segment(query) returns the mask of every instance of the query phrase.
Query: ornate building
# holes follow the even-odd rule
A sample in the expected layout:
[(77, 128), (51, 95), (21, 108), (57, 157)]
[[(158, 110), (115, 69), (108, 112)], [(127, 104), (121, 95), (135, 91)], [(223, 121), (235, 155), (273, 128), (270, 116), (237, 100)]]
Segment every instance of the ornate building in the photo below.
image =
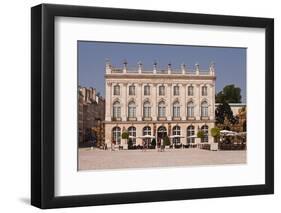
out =
[[(210, 129), (214, 127), (215, 121), (215, 80), (216, 80), (214, 64), (211, 64), (208, 70), (200, 70), (199, 65), (195, 64), (195, 70), (189, 70), (184, 63), (179, 70), (173, 70), (170, 63), (166, 70), (159, 70), (155, 62), (152, 70), (144, 70), (142, 64), (138, 63), (137, 69), (129, 71), (126, 61), (122, 68), (115, 68), (107, 60), (105, 71), (106, 106), (105, 107), (105, 143), (109, 146), (113, 141), (123, 146), (124, 141), (120, 138), (123, 131), (127, 130), (134, 145), (142, 144), (143, 136), (148, 135), (154, 137), (158, 140), (166, 136), (170, 137), (172, 143), (179, 143), (184, 144), (205, 142), (210, 144), (213, 140), (210, 134)], [(201, 139), (195, 137), (199, 130), (205, 131), (205, 137)]]

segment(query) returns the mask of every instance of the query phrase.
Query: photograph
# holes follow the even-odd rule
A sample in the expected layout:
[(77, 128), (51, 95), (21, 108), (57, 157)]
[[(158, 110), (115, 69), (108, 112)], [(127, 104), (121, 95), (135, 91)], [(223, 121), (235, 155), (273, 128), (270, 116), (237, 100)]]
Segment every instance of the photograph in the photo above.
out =
[(77, 147), (78, 171), (95, 170), (130, 169), (142, 169), (172, 167), (211, 166), (247, 164), (247, 69), (247, 48), (241, 47), (181, 45), (169, 44), (112, 42), (77, 40), (77, 74), (78, 78), (77, 87)]

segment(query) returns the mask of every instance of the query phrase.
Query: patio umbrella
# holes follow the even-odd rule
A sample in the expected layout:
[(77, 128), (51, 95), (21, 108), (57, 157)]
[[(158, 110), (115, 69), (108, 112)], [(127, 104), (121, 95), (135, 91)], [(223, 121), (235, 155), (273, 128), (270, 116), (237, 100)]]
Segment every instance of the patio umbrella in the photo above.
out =
[(184, 136), (180, 135), (171, 135), (170, 138), (184, 138)]
[(155, 136), (149, 135), (145, 135), (143, 136), (139, 136), (139, 138), (155, 138)]
[(233, 133), (233, 131), (227, 130), (221, 130), (220, 133), (223, 134)]

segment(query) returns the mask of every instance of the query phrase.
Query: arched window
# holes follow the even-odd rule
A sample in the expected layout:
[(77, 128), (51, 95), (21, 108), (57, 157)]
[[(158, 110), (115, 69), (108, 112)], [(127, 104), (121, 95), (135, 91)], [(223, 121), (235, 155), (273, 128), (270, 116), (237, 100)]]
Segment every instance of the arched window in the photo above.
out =
[(115, 85), (113, 88), (113, 94), (116, 95), (120, 95), (120, 86), (119, 85)]
[(114, 143), (119, 144), (121, 143), (121, 131), (120, 127), (114, 127), (112, 130), (112, 142), (116, 142)]
[(129, 102), (128, 107), (128, 117), (131, 118), (135, 118), (136, 116), (136, 108), (135, 103), (136, 102), (133, 101)]
[(202, 89), (202, 96), (207, 96), (207, 86), (203, 86)]
[(194, 143), (195, 141), (195, 129), (193, 125), (191, 125), (187, 127), (187, 143)]
[(203, 117), (207, 117), (208, 115), (208, 105), (207, 101), (203, 101), (201, 104), (201, 116)]
[(173, 93), (174, 91), (174, 96), (178, 96), (179, 94), (179, 86), (174, 86)]
[(194, 105), (192, 101), (190, 101), (189, 103), (188, 101), (187, 108), (187, 117), (194, 117)]
[(208, 142), (208, 126), (207, 125), (203, 125), (201, 128), (202, 132), (203, 130), (204, 136), (201, 140), (201, 142)]
[(150, 86), (149, 85), (145, 85), (144, 88), (144, 94), (145, 96), (149, 96), (150, 94)]
[(119, 101), (115, 101), (113, 104), (113, 118), (120, 118), (121, 116), (121, 106)]
[(159, 87), (159, 96), (164, 96), (165, 94), (165, 87), (166, 86), (162, 85), (160, 86)]
[(165, 117), (166, 115), (166, 108), (165, 103), (166, 102), (163, 101), (159, 102), (158, 107), (158, 116), (161, 117)]
[(143, 135), (151, 135), (151, 127), (147, 126), (146, 125), (143, 129)]
[(180, 140), (181, 130), (179, 126), (174, 126), (173, 129), (173, 143), (178, 144), (176, 143), (180, 143)]
[(129, 88), (129, 95), (135, 95), (135, 86), (134, 85), (130, 85)]
[(188, 86), (188, 96), (193, 96), (194, 95), (193, 91), (194, 93), (193, 88), (194, 90), (193, 86)]
[(173, 103), (173, 117), (180, 117), (180, 105), (178, 101), (177, 101)]
[(132, 141), (133, 144), (136, 144), (136, 128), (132, 126), (128, 128), (129, 140)]
[(150, 118), (151, 116), (151, 107), (149, 102), (147, 101), (146, 101), (143, 106), (143, 114), (144, 118)]

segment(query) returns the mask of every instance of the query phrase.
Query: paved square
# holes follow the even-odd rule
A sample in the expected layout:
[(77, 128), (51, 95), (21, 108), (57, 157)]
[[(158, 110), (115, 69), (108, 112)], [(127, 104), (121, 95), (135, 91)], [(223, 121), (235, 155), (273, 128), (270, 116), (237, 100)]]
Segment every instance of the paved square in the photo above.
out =
[(168, 167), (184, 166), (207, 165), (237, 164), (241, 164), (246, 163), (246, 151), (213, 151), (198, 149), (186, 149), (166, 150), (163, 152), (157, 152), (157, 150), (149, 150), (145, 151), (139, 150), (118, 150), (114, 151), (106, 150), (102, 150), (86, 148), (79, 148), (79, 170), (111, 169), (134, 168)]

